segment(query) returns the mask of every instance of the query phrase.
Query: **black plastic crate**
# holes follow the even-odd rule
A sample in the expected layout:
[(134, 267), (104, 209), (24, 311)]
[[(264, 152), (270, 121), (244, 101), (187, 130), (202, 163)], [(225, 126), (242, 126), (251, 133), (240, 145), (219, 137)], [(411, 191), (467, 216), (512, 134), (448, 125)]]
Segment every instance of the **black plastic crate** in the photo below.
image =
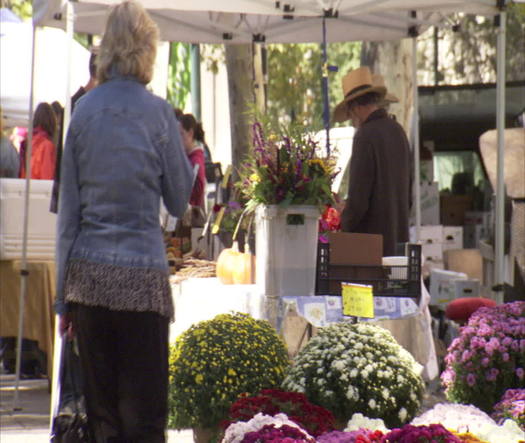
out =
[(421, 295), (421, 246), (416, 244), (406, 244), (406, 253), (409, 263), (405, 266), (372, 266), (350, 265), (336, 265), (330, 264), (330, 254), (329, 243), (319, 243), (318, 248), (316, 284), (316, 295), (341, 295), (341, 282), (369, 285), (373, 286), (373, 296), (405, 297), (414, 298), (418, 302)]

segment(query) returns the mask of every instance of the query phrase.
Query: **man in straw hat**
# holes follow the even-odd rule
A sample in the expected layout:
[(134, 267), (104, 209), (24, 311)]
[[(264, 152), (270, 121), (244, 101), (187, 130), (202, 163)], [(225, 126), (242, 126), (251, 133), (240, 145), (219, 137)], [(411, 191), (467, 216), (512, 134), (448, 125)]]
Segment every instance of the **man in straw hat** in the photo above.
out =
[(361, 67), (348, 73), (342, 80), (344, 98), (334, 111), (333, 118), (337, 123), (351, 119), (354, 126), (358, 129), (354, 136), (349, 178), (348, 195), (342, 216), (342, 230), (349, 232), (383, 234), (383, 256), (396, 255), (396, 244), (408, 241), (408, 227), (411, 173), (409, 144), (403, 128), (393, 119), (388, 116), (387, 111), (383, 108), (387, 91), (383, 82), (374, 79), (368, 67)]

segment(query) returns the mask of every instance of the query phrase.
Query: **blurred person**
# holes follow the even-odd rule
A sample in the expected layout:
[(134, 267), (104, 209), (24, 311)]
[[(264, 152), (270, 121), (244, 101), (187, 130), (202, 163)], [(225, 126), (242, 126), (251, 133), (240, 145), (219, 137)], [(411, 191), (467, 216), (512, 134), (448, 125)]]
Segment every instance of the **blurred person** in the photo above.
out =
[(205, 151), (204, 132), (202, 128), (202, 124), (197, 122), (195, 118), (192, 114), (183, 114), (179, 119), (182, 139), (186, 153), (190, 162), (193, 166), (198, 165), (199, 167), (196, 179), (195, 180), (190, 200), (190, 205), (201, 207), (204, 211), (205, 205), (206, 172), (205, 165)]
[(94, 442), (164, 442), (167, 416), (169, 325), (174, 313), (168, 276), (169, 272), (159, 220), (160, 198), (173, 216), (182, 217), (191, 193), (192, 171), (183, 147), (173, 110), (167, 102), (147, 91), (145, 86), (151, 81), (158, 39), (158, 28), (141, 5), (134, 1), (124, 1), (111, 9), (97, 59), (98, 86), (78, 101), (68, 129), (62, 162), (57, 237), (57, 290), (55, 308), (60, 317), (60, 332), (77, 338), (82, 371), (89, 428)]
[(342, 231), (349, 232), (383, 234), (383, 256), (396, 256), (397, 243), (408, 242), (409, 213), (411, 186), (410, 150), (408, 140), (402, 127), (393, 119), (389, 117), (387, 111), (382, 107), (387, 90), (383, 85), (374, 84), (371, 72), (368, 67), (361, 67), (348, 73), (342, 80), (344, 99), (334, 108), (334, 121), (344, 121), (350, 118), (357, 130), (354, 136), (349, 176), (348, 194), (342, 215), (341, 224)]
[(89, 73), (90, 77), (86, 85), (80, 87), (71, 98), (71, 114), (78, 100), (88, 92), (97, 86), (98, 81), (97, 78), (97, 61), (98, 47), (92, 47), (89, 62)]
[[(33, 117), (33, 127), (31, 161), (31, 179), (38, 179), (53, 180), (55, 172), (56, 148), (54, 141), (57, 129), (57, 118), (50, 104), (46, 102), (43, 102), (38, 104)], [(26, 140), (22, 144), (20, 152), (20, 178), (26, 178)]]
[(7, 136), (4, 134), (3, 127), (3, 115), (0, 108), (0, 177), (9, 178), (17, 178), (19, 173), (19, 165), (20, 161), (18, 152)]

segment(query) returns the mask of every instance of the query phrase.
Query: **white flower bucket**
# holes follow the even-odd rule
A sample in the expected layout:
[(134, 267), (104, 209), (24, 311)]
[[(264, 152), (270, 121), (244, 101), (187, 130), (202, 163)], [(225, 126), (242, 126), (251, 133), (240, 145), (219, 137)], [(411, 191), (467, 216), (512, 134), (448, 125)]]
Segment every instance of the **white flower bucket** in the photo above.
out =
[(275, 205), (259, 206), (256, 211), (256, 283), (262, 294), (275, 296), (290, 295), (314, 295), (317, 257), (318, 229), (318, 221), (320, 217), (320, 212), (317, 206), (305, 205), (293, 205), (285, 208)]

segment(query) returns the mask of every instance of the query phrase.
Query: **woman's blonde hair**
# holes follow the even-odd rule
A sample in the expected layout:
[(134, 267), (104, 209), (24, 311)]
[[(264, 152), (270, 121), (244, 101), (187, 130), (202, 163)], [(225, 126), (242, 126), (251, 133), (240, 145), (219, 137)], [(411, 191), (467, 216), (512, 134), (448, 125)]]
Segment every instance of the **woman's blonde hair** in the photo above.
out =
[(143, 84), (148, 84), (152, 79), (159, 32), (157, 26), (145, 10), (138, 2), (132, 0), (123, 2), (113, 7), (109, 15), (97, 59), (97, 75), (99, 83), (103, 83), (115, 75), (132, 76), (136, 78)]

